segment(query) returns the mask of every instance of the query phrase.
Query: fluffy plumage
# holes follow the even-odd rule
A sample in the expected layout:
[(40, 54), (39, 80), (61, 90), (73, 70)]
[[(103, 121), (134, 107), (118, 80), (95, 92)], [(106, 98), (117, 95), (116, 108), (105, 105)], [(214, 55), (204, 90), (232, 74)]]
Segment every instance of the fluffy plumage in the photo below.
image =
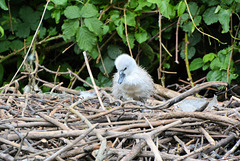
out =
[(154, 90), (153, 81), (151, 77), (144, 69), (137, 65), (134, 59), (128, 55), (126, 54), (121, 54), (123, 55), (118, 56), (115, 61), (115, 65), (117, 69), (117, 74), (116, 72), (113, 79), (113, 83), (112, 94), (117, 98), (122, 98), (122, 97), (127, 100), (133, 99), (138, 100), (144, 100), (148, 98), (152, 95)]

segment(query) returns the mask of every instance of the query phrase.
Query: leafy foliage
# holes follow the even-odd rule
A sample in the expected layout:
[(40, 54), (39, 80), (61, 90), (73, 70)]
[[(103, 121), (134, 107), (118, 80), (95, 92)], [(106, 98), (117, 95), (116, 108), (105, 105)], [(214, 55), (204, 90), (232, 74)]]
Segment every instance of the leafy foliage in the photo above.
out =
[[(237, 53), (239, 53), (239, 42), (240, 34), (238, 25), (239, 21), (240, 4), (239, 0), (233, 0), (229, 1), (223, 0), (204, 0), (187, 2), (186, 0), (175, 1), (171, 0), (135, 0), (127, 1), (113, 0), (112, 2), (101, 0), (80, 1), (52, 0), (49, 4), (35, 44), (39, 59), (39, 63), (51, 69), (57, 70), (59, 65), (62, 71), (70, 69), (81, 75), (84, 79), (89, 80), (87, 72), (81, 69), (84, 62), (81, 52), (86, 50), (92, 58), (91, 65), (96, 81), (99, 86), (109, 86), (111, 83), (111, 76), (114, 71), (114, 60), (119, 54), (133, 52), (134, 57), (137, 57), (140, 63), (150, 71), (157, 83), (156, 71), (159, 66), (159, 26), (161, 26), (162, 31), (161, 35), (162, 43), (172, 55), (175, 50), (176, 31), (179, 24), (179, 30), (177, 34), (179, 42), (178, 44), (181, 58), (179, 63), (184, 65), (186, 41), (184, 43), (184, 36), (186, 32), (189, 40), (188, 45), (188, 58), (191, 62), (190, 67), (194, 77), (194, 73), (201, 72), (206, 72), (208, 81), (218, 80), (227, 81), (227, 76), (229, 76), (229, 84), (233, 79), (237, 79), (238, 75), (236, 71), (240, 71), (239, 66), (234, 62), (240, 58)], [(8, 7), (4, 0), (0, 0), (0, 52), (1, 56), (0, 63), (0, 83), (9, 82), (12, 74), (6, 75), (6, 73), (15, 73), (17, 66), (17, 62), (21, 62), (30, 43), (41, 17), (44, 6), (46, 2), (43, 0), (26, 3), (22, 0), (15, 2), (9, 1), (11, 8), (11, 15), (9, 14)], [(174, 64), (175, 60), (162, 47), (162, 65), (164, 69), (178, 72), (180, 77), (186, 69)], [(48, 81), (54, 81), (54, 76), (44, 75), (38, 74)], [(206, 33), (226, 43), (222, 43), (203, 34)], [(69, 83), (70, 77), (61, 77), (57, 78)]]

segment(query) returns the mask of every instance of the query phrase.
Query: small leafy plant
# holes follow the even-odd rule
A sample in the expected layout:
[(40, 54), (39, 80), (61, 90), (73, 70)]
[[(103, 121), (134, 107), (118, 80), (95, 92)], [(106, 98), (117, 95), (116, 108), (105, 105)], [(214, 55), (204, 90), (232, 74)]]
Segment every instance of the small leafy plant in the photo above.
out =
[[(232, 60), (231, 60), (229, 65), (229, 61), (231, 53), (231, 47), (228, 47), (228, 48), (220, 50), (217, 54), (213, 53), (209, 53), (203, 56), (203, 58), (196, 58), (191, 62), (190, 66), (190, 70), (193, 71), (197, 70), (201, 68), (202, 68), (203, 71), (209, 70), (209, 72), (207, 74), (207, 80), (210, 81), (221, 81), (226, 82), (231, 83), (231, 80), (236, 79), (238, 76), (238, 74), (234, 73), (235, 71), (234, 64)], [(229, 73), (228, 75), (227, 71), (229, 67)], [(229, 78), (226, 77), (229, 75)]]

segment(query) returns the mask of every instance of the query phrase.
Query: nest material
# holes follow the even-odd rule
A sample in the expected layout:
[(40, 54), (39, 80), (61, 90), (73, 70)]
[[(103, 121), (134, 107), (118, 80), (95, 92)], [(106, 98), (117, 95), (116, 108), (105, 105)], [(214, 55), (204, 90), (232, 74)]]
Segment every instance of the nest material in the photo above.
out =
[(153, 110), (148, 108), (143, 104), (134, 101), (122, 102), (119, 100), (114, 100), (107, 92), (102, 92), (103, 105), (105, 110), (100, 108), (99, 98), (95, 97), (84, 99), (78, 96), (69, 94), (27, 94), (23, 95), (19, 94), (9, 94), (1, 95), (0, 100), (1, 105), (0, 108), (1, 119), (0, 124), (0, 159), (7, 160), (22, 160), (26, 159), (31, 160), (124, 160), (141, 160), (146, 159), (155, 160), (186, 160), (190, 161), (203, 160), (240, 160), (239, 137), (239, 113), (240, 107), (230, 108), (223, 108), (209, 112), (172, 112), (170, 109), (166, 110)]

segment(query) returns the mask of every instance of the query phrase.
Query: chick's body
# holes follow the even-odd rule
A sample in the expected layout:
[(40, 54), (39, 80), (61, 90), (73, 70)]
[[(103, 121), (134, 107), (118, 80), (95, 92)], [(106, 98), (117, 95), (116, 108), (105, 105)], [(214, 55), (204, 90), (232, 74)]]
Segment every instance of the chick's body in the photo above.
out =
[(133, 58), (126, 54), (121, 54), (115, 61), (115, 65), (118, 71), (114, 76), (113, 80), (113, 84), (112, 93), (115, 97), (120, 98), (122, 97), (127, 100), (133, 99), (138, 100), (144, 100), (150, 97), (153, 93), (154, 88), (153, 85), (153, 81), (150, 75), (142, 68), (138, 66)]

